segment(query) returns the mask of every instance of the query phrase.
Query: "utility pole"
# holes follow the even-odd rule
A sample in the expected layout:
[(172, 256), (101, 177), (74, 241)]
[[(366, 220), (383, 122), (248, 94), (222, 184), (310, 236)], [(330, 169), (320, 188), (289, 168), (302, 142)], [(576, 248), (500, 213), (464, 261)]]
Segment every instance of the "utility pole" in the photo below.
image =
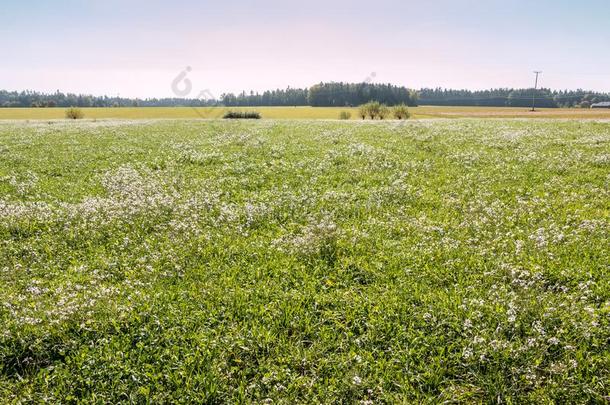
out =
[(534, 112), (535, 112), (535, 107), (536, 95), (538, 80), (539, 74), (543, 73), (540, 71), (534, 71), (535, 75), (535, 84), (532, 99), (532, 107), (531, 111)]

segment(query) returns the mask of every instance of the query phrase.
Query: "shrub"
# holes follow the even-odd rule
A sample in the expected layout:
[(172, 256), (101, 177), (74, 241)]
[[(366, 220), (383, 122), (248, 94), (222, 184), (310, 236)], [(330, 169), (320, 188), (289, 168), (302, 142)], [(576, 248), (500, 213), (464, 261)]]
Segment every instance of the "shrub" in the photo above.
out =
[(401, 104), (393, 107), (393, 111), (392, 111), (395, 118), (400, 120), (404, 119), (408, 119), (410, 116), (407, 105)]
[(351, 117), (351, 113), (347, 111), (341, 111), (339, 115), (339, 119), (344, 120), (349, 120)]
[(371, 119), (375, 119), (379, 113), (381, 106), (379, 102), (375, 101), (371, 101), (365, 105), (366, 107), (367, 113), (368, 115)]
[(67, 109), (65, 113), (65, 117), (68, 119), (80, 119), (84, 118), (84, 114), (82, 110), (78, 108), (74, 107), (70, 107), (72, 108)]
[(390, 111), (388, 107), (384, 104), (380, 105), (377, 113), (380, 119), (382, 120), (387, 116), (388, 116)]
[(260, 113), (256, 111), (228, 111), (224, 114), (223, 118), (226, 119), (261, 119), (262, 117)]
[(365, 104), (360, 106), (358, 111), (358, 115), (364, 120), (368, 114), (367, 104)]
[(404, 119), (409, 118), (409, 114), (407, 106), (403, 104), (396, 106), (391, 109), (385, 104), (381, 104), (376, 101), (372, 101), (360, 106), (358, 111), (358, 115), (364, 120), (367, 116), (374, 120), (377, 117), (382, 120), (389, 116), (392, 114), (399, 119)]

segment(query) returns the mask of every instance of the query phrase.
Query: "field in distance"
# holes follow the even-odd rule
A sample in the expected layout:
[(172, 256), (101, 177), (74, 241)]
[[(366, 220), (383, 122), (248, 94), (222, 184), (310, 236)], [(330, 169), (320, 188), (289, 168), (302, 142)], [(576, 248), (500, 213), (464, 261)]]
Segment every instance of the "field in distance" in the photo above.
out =
[[(255, 110), (261, 113), (263, 118), (268, 119), (338, 119), (341, 111), (350, 111), (352, 120), (359, 120), (357, 108), (327, 107), (235, 107), (231, 108), (219, 107), (122, 107), (120, 108), (82, 108), (86, 118), (93, 119), (194, 119), (203, 118), (208, 119), (221, 118), (228, 110), (236, 110), (240, 111)], [(458, 118), (462, 117), (497, 118), (551, 118), (574, 119), (610, 119), (610, 109), (541, 109), (531, 113), (527, 108), (515, 107), (458, 107), (436, 106), (421, 106), (409, 108), (413, 118)], [(0, 119), (42, 119), (46, 120), (55, 119), (63, 119), (65, 114), (65, 108), (0, 108)]]
[(3, 403), (71, 402), (118, 403), (606, 403), (610, 379), (610, 279), (608, 275), (610, 228), (610, 121), (453, 119), (398, 122), (168, 120), (0, 121), (0, 398)]

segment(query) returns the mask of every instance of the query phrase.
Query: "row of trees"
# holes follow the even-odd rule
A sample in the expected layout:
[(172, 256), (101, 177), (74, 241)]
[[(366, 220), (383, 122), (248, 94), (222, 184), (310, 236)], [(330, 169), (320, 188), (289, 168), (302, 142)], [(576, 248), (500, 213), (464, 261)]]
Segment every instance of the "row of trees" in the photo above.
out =
[[(235, 95), (231, 93), (221, 95), (219, 99), (204, 100), (200, 99), (170, 98), (135, 99), (118, 97), (98, 96), (56, 92), (51, 94), (30, 91), (14, 92), (0, 90), (0, 107), (129, 107), (133, 106), (156, 107), (190, 106), (195, 107), (224, 105), (229, 107), (248, 106), (358, 106), (373, 100), (389, 106), (403, 104), (408, 106), (423, 105), (464, 106), (499, 106), (530, 107), (534, 89), (497, 89), (473, 91), (437, 88), (433, 89), (425, 88), (418, 91), (388, 84), (330, 82), (317, 84), (308, 89), (291, 88), (266, 91), (261, 94), (253, 92)], [(542, 88), (535, 91), (537, 107), (588, 107), (596, 102), (610, 101), (610, 94), (580, 90), (572, 91), (556, 91)]]
[(0, 107), (112, 107), (131, 107), (133, 106), (154, 107), (192, 106), (197, 107), (215, 105), (219, 104), (217, 100), (184, 99), (185, 98), (164, 98), (138, 99), (117, 97), (97, 96), (57, 92), (49, 94), (31, 91), (20, 91), (22, 92), (0, 90)]
[(266, 91), (261, 94), (252, 91), (249, 93), (243, 92), (237, 95), (232, 93), (222, 94), (219, 101), (222, 105), (231, 107), (234, 106), (308, 106), (308, 89), (288, 88), (284, 90), (279, 89)]
[(117, 107), (140, 106), (146, 107), (193, 106), (197, 107), (221, 105), (230, 107), (249, 106), (357, 106), (374, 99), (389, 106), (403, 103), (407, 105), (417, 105), (417, 93), (406, 88), (387, 84), (359, 83), (355, 84), (345, 83), (320, 83), (308, 89), (291, 88), (266, 91), (261, 94), (252, 91), (249, 93), (243, 92), (237, 95), (230, 93), (222, 94), (218, 100), (207, 100), (178, 98), (148, 99), (133, 99), (117, 97), (65, 94), (58, 91), (52, 94), (48, 94), (30, 91), (16, 92), (0, 91), (0, 107)]
[(544, 88), (540, 89), (513, 89), (505, 88), (475, 91), (437, 88), (433, 89), (426, 88), (419, 90), (419, 104), (424, 105), (469, 106), (500, 106), (527, 107), (531, 106), (534, 94), (536, 99), (536, 106), (552, 108), (563, 107), (581, 107), (588, 108), (591, 104), (603, 101), (610, 101), (610, 94), (580, 90), (571, 90), (557, 91)]
[(374, 100), (387, 105), (394, 105), (403, 104), (411, 106), (417, 105), (417, 93), (405, 87), (401, 87), (389, 84), (353, 83), (331, 82), (333, 83), (321, 83), (313, 86), (309, 89), (308, 96), (308, 103), (312, 106), (355, 106), (364, 104), (371, 100)]
[(279, 89), (265, 92), (261, 94), (252, 91), (249, 93), (243, 92), (237, 95), (230, 93), (221, 95), (220, 102), (226, 106), (334, 106), (339, 107), (360, 105), (374, 99), (388, 105), (404, 104), (413, 106), (417, 104), (417, 93), (409, 89), (389, 84), (357, 83), (329, 82), (317, 84), (308, 89), (290, 88), (283, 90)]
[(518, 89), (504, 88), (474, 91), (437, 88), (424, 88), (417, 91), (389, 84), (353, 83), (332, 82), (317, 84), (308, 89), (292, 89), (267, 91), (262, 94), (251, 92), (247, 94), (243, 92), (237, 96), (230, 93), (222, 96), (220, 102), (228, 106), (350, 106), (362, 105), (371, 99), (387, 105), (405, 104), (409, 106), (422, 105), (457, 106), (530, 107), (535, 94), (537, 106), (550, 108), (565, 107), (581, 107), (588, 108), (592, 104), (604, 101), (610, 101), (610, 94), (581, 90), (565, 90), (559, 91), (547, 89)]

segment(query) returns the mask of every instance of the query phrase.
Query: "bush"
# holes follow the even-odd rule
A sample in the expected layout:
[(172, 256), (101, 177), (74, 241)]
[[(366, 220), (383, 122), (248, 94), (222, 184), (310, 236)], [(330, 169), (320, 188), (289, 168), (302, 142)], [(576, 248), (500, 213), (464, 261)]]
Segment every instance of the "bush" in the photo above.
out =
[(358, 111), (358, 115), (364, 120), (368, 114), (368, 109), (367, 104), (365, 104), (360, 106)]
[(358, 115), (364, 120), (367, 116), (374, 120), (377, 117), (382, 120), (389, 116), (392, 114), (398, 119), (406, 119), (410, 117), (407, 106), (403, 104), (396, 106), (390, 109), (387, 105), (378, 103), (377, 101), (372, 101), (360, 106), (358, 111)]
[(65, 117), (68, 119), (80, 119), (84, 118), (84, 114), (82, 110), (78, 108), (72, 107), (68, 109), (67, 109), (65, 113)]
[(381, 104), (383, 105), (380, 105), (377, 113), (380, 119), (382, 120), (389, 115), (390, 110), (389, 109), (385, 104)]
[(404, 119), (408, 119), (410, 116), (407, 105), (401, 104), (393, 107), (393, 111), (392, 111), (395, 118), (400, 120)]
[(260, 113), (256, 111), (228, 111), (224, 114), (223, 118), (226, 119), (260, 119), (262, 118)]
[(349, 120), (351, 117), (351, 113), (347, 111), (341, 111), (339, 115), (339, 119), (344, 120)]
[(376, 118), (380, 111), (381, 106), (379, 102), (375, 101), (371, 101), (365, 105), (366, 110), (369, 117), (374, 120)]

